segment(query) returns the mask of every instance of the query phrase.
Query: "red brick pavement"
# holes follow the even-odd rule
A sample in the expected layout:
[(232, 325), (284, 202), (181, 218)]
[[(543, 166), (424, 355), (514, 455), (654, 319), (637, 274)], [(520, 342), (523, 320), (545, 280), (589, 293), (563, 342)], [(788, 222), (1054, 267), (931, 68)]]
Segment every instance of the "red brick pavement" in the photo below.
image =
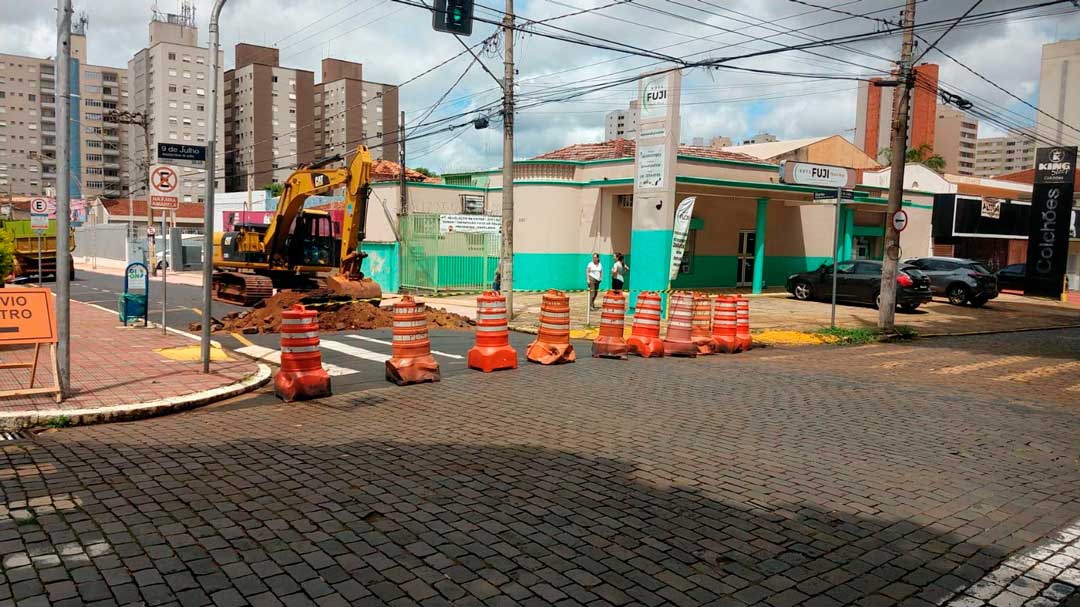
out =
[[(231, 384), (253, 373), (258, 365), (245, 358), (233, 356), (232, 360), (213, 363), (211, 374), (201, 374), (201, 362), (172, 360), (154, 351), (158, 349), (191, 345), (195, 342), (184, 336), (172, 333), (162, 335), (160, 329), (123, 328), (115, 315), (85, 304), (71, 302), (71, 379), (73, 394), (58, 406), (51, 396), (43, 395), (0, 399), (0, 413), (63, 409), (68, 410), (103, 407), (152, 401), (195, 393)], [(25, 387), (29, 377), (28, 370), (0, 370), (0, 390)], [(0, 349), (0, 358), (5, 362), (29, 362), (33, 355), (33, 346), (20, 346)], [(44, 349), (35, 386), (48, 385), (54, 381)]]

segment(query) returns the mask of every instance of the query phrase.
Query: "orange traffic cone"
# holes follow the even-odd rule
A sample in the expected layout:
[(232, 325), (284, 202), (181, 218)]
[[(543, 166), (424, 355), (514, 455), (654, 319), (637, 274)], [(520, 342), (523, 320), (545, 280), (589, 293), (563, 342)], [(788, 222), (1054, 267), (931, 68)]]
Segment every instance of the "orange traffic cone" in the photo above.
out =
[(694, 293), (693, 297), (694, 315), (693, 313), (692, 340), (698, 348), (698, 354), (707, 355), (715, 354), (718, 350), (718, 345), (712, 336), (711, 325), (712, 306), (710, 298), (706, 295)]
[(296, 304), (291, 310), (282, 311), (281, 338), (281, 365), (274, 382), (275, 394), (287, 402), (331, 396), (331, 384), (329, 376), (322, 366), (317, 311), (307, 311), (303, 305)]
[(628, 349), (630, 353), (644, 357), (662, 357), (664, 353), (663, 341), (660, 339), (661, 297), (657, 292), (643, 292), (638, 295), (637, 306), (633, 319), (632, 334), (627, 340)]
[(737, 314), (736, 309), (737, 305), (734, 297), (719, 295), (716, 297), (713, 328), (713, 335), (719, 346), (719, 351), (726, 353), (734, 353), (738, 351), (736, 332)]
[(665, 355), (673, 356), (696, 357), (699, 351), (692, 339), (692, 330), (694, 313), (692, 296), (687, 293), (675, 293), (669, 299), (669, 321), (666, 335), (663, 343)]
[(543, 294), (540, 315), (540, 324), (537, 339), (527, 347), (527, 360), (545, 365), (568, 363), (576, 361), (576, 355), (569, 340), (570, 314), (569, 299), (563, 292), (552, 289)]
[(476, 345), (468, 351), (467, 358), (468, 368), (481, 370), (485, 373), (503, 369), (517, 369), (518, 363), (516, 351), (510, 346), (507, 316), (506, 300), (504, 296), (492, 291), (487, 291), (477, 298)]
[(430, 351), (425, 304), (416, 302), (411, 296), (406, 296), (393, 305), (392, 357), (386, 361), (386, 379), (400, 385), (428, 382), (440, 381), (440, 370)]
[(750, 332), (749, 313), (749, 300), (742, 296), (736, 296), (736, 340), (738, 351), (749, 351), (752, 347), (752, 340)]
[(628, 349), (624, 334), (626, 297), (621, 291), (609, 291), (605, 294), (602, 306), (601, 322), (598, 337), (593, 341), (592, 350), (593, 357), (612, 358), (626, 360)]

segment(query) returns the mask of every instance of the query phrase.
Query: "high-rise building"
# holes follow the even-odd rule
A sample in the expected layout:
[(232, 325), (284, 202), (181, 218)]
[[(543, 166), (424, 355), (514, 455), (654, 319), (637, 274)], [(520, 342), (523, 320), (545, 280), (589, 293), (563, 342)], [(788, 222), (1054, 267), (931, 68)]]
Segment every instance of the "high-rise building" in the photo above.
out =
[(370, 147), (373, 159), (398, 160), (399, 99), (397, 86), (363, 80), (363, 64), (328, 57), (321, 62), (321, 82), (314, 86), (314, 139), (319, 158), (345, 152), (362, 143)]
[[(185, 3), (180, 14), (155, 14), (149, 25), (149, 46), (137, 52), (128, 63), (130, 86), (127, 110), (147, 117), (149, 128), (150, 165), (156, 162), (157, 143), (169, 143), (205, 146), (208, 115), (207, 101), (209, 87), (209, 49), (199, 46), (193, 7)], [(146, 143), (141, 126), (131, 126), (128, 130), (128, 171), (131, 176), (131, 195), (138, 198), (146, 196), (146, 176), (147, 172)], [(187, 162), (171, 160), (167, 162), (177, 167), (180, 184), (178, 191), (182, 202), (201, 202), (205, 196), (206, 176), (204, 168)], [(223, 145), (219, 144), (216, 160), (217, 171), (215, 188), (221, 190), (224, 182)], [(217, 140), (223, 143), (224, 95), (218, 95), (218, 109)], [(223, 77), (219, 71), (218, 91), (223, 90)], [(223, 54), (219, 50), (218, 64), (223, 64)]]
[(1080, 40), (1068, 40), (1044, 45), (1042, 49), (1038, 108), (1050, 116), (1040, 113), (1036, 114), (1036, 130), (1040, 139), (1054, 142), (1058, 145), (1080, 145), (1080, 111)]
[[(872, 78), (870, 82), (860, 82), (858, 89), (855, 142), (866, 154), (887, 165), (888, 150), (891, 146), (891, 124), (895, 98), (895, 87), (875, 85), (882, 80)], [(909, 100), (908, 149), (917, 149), (923, 145), (934, 146), (937, 109), (938, 65), (925, 63), (914, 67), (915, 85)]]
[(223, 90), (224, 100), (225, 191), (240, 191), (248, 188), (261, 189), (271, 183), (283, 183), (297, 164), (309, 163), (315, 159), (316, 149), (313, 121), (314, 75), (312, 71), (280, 67), (278, 49), (242, 43), (235, 46), (235, 68), (225, 72)]
[(939, 104), (937, 111), (933, 149), (945, 162), (945, 172), (974, 177), (976, 168), (976, 143), (978, 139), (978, 120), (969, 116), (960, 110)]
[(605, 141), (622, 138), (623, 139), (635, 139), (637, 135), (637, 130), (640, 116), (639, 107), (639, 101), (633, 100), (626, 109), (615, 110), (608, 112), (605, 116)]
[(761, 132), (743, 141), (741, 145), (750, 145), (764, 143), (769, 143), (778, 141), (777, 136), (766, 132)]
[(975, 177), (991, 177), (1026, 170), (1034, 167), (1035, 161), (1036, 142), (1029, 137), (1012, 134), (1004, 137), (982, 138), (977, 140)]
[[(5, 54), (0, 54), (0, 195), (47, 195), (55, 188), (57, 176), (56, 145), (57, 124), (56, 69), (54, 59)], [(127, 173), (122, 160), (128, 153), (125, 140), (126, 126), (103, 122), (104, 114), (125, 104), (127, 93), (127, 69), (92, 65), (87, 62), (86, 19), (73, 23), (71, 42), (72, 61), (69, 76), (73, 93), (78, 94), (69, 107), (70, 161), (70, 190), (72, 198), (119, 197), (127, 187)]]

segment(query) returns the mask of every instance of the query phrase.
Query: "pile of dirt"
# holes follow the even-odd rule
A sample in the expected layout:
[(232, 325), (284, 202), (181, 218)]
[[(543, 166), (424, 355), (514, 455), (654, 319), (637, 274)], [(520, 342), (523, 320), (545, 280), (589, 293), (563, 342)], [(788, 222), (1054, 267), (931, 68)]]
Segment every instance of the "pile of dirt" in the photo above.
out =
[[(229, 314), (213, 325), (213, 330), (246, 333), (279, 333), (282, 317), (282, 312), (291, 308), (296, 304), (303, 304), (312, 310), (318, 311), (319, 326), (321, 331), (364, 330), (393, 327), (393, 314), (391, 310), (381, 308), (371, 302), (350, 300), (328, 290), (304, 291), (282, 291), (262, 302), (247, 312)], [(439, 309), (429, 309), (427, 315), (429, 328), (468, 330), (475, 324), (468, 318)]]

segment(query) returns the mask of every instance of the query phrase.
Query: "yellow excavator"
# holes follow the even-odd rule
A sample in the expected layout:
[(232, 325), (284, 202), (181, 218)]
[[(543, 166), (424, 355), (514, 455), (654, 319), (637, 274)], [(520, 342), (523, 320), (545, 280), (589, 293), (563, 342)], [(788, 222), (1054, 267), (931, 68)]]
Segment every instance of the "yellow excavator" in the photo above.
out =
[[(360, 272), (361, 262), (367, 256), (360, 249), (364, 234), (370, 190), (371, 156), (366, 146), (359, 146), (349, 165), (343, 168), (324, 168), (343, 159), (341, 154), (319, 160), (295, 170), (285, 183), (274, 215), (268, 224), (241, 223), (233, 226), (233, 231), (214, 234), (214, 242), (212, 291), (216, 300), (250, 307), (271, 296), (274, 289), (310, 290), (326, 287), (341, 295), (359, 299), (380, 300), (380, 286)], [(326, 194), (345, 186), (344, 218), (339, 238), (328, 212), (304, 208), (305, 200), (312, 196)]]

